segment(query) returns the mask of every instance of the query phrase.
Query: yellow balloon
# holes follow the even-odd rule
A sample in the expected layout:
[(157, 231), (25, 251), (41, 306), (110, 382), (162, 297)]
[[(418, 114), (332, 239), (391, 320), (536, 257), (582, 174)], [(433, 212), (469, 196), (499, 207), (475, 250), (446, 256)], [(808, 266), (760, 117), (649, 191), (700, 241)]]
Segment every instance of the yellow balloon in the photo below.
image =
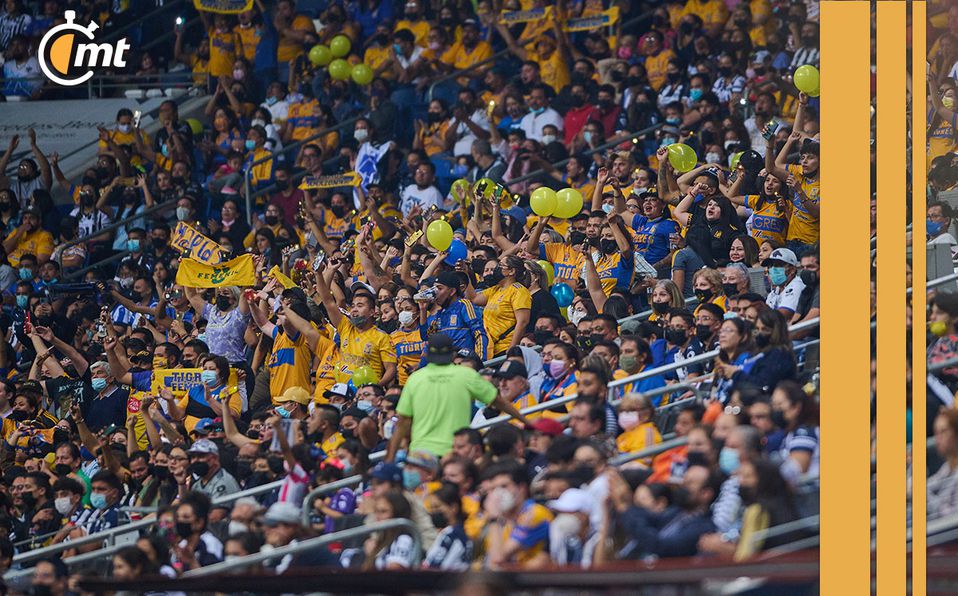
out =
[(358, 388), (364, 385), (378, 383), (379, 380), (375, 372), (368, 366), (360, 366), (353, 371), (352, 376), (352, 380), (355, 387)]
[(739, 163), (740, 159), (744, 152), (737, 152), (732, 155), (730, 163), (730, 169), (734, 171)]
[(550, 188), (546, 187), (540, 187), (533, 191), (530, 198), (530, 204), (532, 209), (535, 214), (541, 217), (546, 217), (552, 215), (555, 211), (558, 203), (556, 192)]
[(431, 246), (440, 251), (447, 250), (451, 245), (453, 237), (453, 230), (449, 223), (443, 220), (439, 219), (430, 223), (427, 228), (426, 235)]
[(674, 143), (668, 146), (668, 154), (669, 162), (676, 171), (683, 172), (687, 172), (693, 169), (697, 162), (697, 157), (694, 150), (686, 144), (682, 143)]
[(554, 266), (549, 261), (545, 260), (538, 260), (537, 262), (544, 270), (546, 274), (548, 285), (551, 287), (554, 281)]
[(811, 65), (804, 65), (797, 68), (793, 75), (793, 80), (797, 89), (811, 96), (818, 96), (820, 88), (820, 74), (817, 68)]
[(492, 180), (488, 178), (482, 178), (476, 182), (473, 188), (474, 191), (485, 199), (489, 199), (492, 195), (492, 193), (495, 188), (496, 183)]
[(571, 218), (578, 214), (582, 211), (583, 201), (582, 195), (578, 190), (571, 188), (565, 188), (557, 192), (557, 206), (552, 216), (564, 219)]
[(467, 179), (457, 179), (451, 184), (452, 195), (458, 203), (462, 203), (467, 207), (471, 204), (470, 191), (470, 185)]

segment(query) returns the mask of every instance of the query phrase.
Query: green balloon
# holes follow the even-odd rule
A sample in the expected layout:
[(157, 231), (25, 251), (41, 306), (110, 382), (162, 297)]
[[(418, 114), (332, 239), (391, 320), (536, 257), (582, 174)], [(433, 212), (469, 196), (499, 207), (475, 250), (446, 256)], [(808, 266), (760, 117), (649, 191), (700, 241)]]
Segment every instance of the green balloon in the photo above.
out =
[(333, 58), (331, 51), (326, 45), (316, 45), (311, 48), (308, 55), (310, 62), (315, 66), (325, 66), (329, 64)]
[(351, 77), (353, 81), (359, 85), (365, 86), (371, 83), (373, 79), (373, 70), (366, 64), (361, 63), (354, 66), (351, 71)]
[(337, 35), (330, 41), (330, 49), (334, 57), (343, 57), (349, 54), (351, 47), (350, 39), (344, 35)]
[(345, 80), (350, 77), (351, 68), (350, 64), (341, 58), (337, 58), (329, 64), (329, 75), (335, 80)]

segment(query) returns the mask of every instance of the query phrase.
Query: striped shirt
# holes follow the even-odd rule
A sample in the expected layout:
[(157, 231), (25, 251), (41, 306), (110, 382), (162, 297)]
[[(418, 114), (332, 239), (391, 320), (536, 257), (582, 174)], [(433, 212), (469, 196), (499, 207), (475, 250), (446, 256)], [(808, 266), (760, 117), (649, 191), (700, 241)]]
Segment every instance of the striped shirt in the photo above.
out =
[(448, 526), (441, 531), (426, 555), (424, 562), (424, 566), (431, 569), (462, 571), (469, 570), (473, 557), (473, 542), (466, 534), (462, 523), (454, 526)]
[(725, 77), (719, 77), (713, 85), (712, 90), (716, 95), (721, 103), (727, 103), (733, 94), (741, 94), (745, 87), (746, 81), (745, 77), (738, 75), (733, 75), (730, 80)]
[(802, 65), (809, 65), (818, 66), (820, 59), (820, 53), (818, 48), (812, 47), (799, 47), (794, 54), (790, 66), (790, 71)]
[(32, 16), (25, 14), (21, 14), (17, 16), (13, 16), (5, 12), (0, 18), (0, 50), (6, 50), (9, 43), (14, 36), (25, 34), (30, 29), (32, 22)]

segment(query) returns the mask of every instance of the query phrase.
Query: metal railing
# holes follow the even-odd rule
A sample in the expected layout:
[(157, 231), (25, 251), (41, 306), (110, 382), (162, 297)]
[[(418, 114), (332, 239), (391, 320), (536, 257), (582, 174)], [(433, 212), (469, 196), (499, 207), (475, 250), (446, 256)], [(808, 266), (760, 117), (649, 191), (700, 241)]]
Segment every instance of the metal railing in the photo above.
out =
[(398, 529), (410, 534), (413, 540), (411, 569), (418, 567), (422, 557), (422, 539), (418, 528), (410, 519), (396, 518), (347, 529), (298, 542), (264, 552), (256, 553), (189, 571), (183, 574), (184, 579), (216, 575), (247, 567), (275, 559), (280, 560), (289, 555), (294, 555), (317, 549), (332, 543), (361, 537), (382, 531)]

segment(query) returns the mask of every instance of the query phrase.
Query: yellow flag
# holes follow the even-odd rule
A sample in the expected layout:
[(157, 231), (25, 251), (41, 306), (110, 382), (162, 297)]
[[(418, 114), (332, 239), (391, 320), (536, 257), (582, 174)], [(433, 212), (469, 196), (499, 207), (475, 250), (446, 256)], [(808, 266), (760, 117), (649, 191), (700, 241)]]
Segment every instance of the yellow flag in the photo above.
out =
[(319, 176), (305, 176), (299, 186), (299, 189), (306, 190), (322, 189), (353, 186), (356, 187), (360, 185), (362, 181), (361, 176), (355, 172), (347, 172), (342, 174)]
[(283, 273), (278, 266), (274, 265), (268, 273), (268, 277), (274, 277), (283, 287), (287, 289), (297, 287), (297, 284), (293, 282), (290, 278)]
[(236, 14), (251, 10), (253, 5), (253, 0), (193, 0), (194, 8), (198, 11), (210, 12), (222, 14)]
[(190, 251), (190, 257), (206, 264), (212, 265), (220, 263), (223, 255), (227, 254), (219, 244), (201, 233), (185, 222), (178, 222), (173, 232), (170, 245), (182, 252)]
[(246, 254), (217, 265), (208, 265), (190, 258), (181, 261), (177, 272), (176, 283), (186, 287), (209, 288), (232, 286), (254, 286), (256, 281), (255, 268), (252, 255)]

